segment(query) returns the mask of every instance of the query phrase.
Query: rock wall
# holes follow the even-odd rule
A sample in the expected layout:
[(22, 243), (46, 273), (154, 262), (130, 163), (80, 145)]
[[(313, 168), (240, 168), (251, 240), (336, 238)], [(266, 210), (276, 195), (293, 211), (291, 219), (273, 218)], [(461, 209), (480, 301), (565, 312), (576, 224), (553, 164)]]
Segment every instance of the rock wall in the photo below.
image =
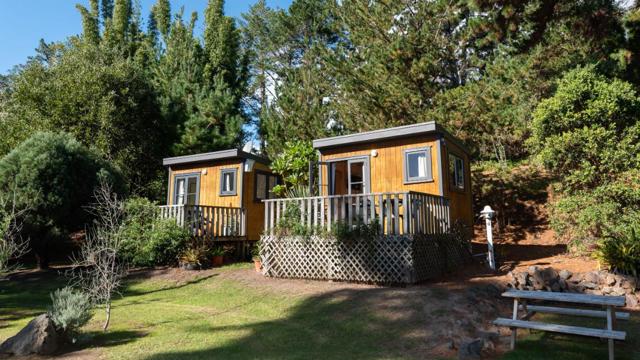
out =
[(546, 268), (541, 268), (537, 266), (531, 266), (524, 272), (509, 272), (509, 287), (522, 290), (542, 290), (547, 291), (581, 293), (600, 295), (622, 296), (626, 296), (627, 307), (634, 308), (639, 307), (640, 301), (640, 291), (637, 292), (638, 280), (631, 276), (615, 274), (605, 271), (594, 271), (583, 273), (573, 273), (567, 270), (562, 270), (558, 271), (550, 267)]

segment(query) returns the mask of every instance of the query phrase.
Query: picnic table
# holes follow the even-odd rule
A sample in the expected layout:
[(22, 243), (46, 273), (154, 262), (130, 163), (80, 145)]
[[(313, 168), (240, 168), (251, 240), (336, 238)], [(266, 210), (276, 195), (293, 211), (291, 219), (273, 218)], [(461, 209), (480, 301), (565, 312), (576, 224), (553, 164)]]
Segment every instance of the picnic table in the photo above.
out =
[[(521, 328), (593, 337), (608, 339), (609, 360), (614, 360), (614, 340), (624, 340), (627, 332), (614, 330), (617, 320), (629, 320), (629, 313), (615, 311), (615, 307), (624, 307), (626, 303), (625, 296), (606, 296), (583, 294), (538, 291), (508, 290), (501, 295), (513, 299), (513, 314), (511, 319), (505, 318), (498, 318), (493, 322), (496, 326), (511, 327), (511, 350), (515, 349), (516, 329)], [(606, 318), (606, 328), (602, 329), (554, 324), (532, 321), (528, 320), (536, 313), (546, 313), (601, 318)], [(527, 304), (529, 300), (538, 301), (548, 301), (596, 306), (602, 306), (604, 310), (536, 305)], [(525, 313), (520, 319), (517, 313), (521, 310)]]

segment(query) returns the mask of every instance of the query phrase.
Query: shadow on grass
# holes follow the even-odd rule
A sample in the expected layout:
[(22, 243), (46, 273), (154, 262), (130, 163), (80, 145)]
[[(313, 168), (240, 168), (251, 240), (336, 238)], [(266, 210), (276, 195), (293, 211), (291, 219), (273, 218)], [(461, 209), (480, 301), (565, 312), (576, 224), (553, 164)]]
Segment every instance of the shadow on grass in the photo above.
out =
[(123, 293), (123, 296), (140, 296), (145, 295), (183, 288), (191, 285), (195, 285), (203, 282), (219, 275), (218, 273), (212, 274), (196, 278), (188, 281), (178, 282), (173, 285), (161, 287), (149, 290), (138, 290), (131, 287), (144, 281), (145, 277), (136, 277), (127, 279), (126, 287)]
[(351, 358), (366, 359), (393, 358), (424, 358), (429, 349), (425, 339), (429, 332), (427, 324), (430, 318), (425, 308), (425, 302), (430, 290), (424, 287), (415, 287), (410, 289), (377, 288), (349, 289), (328, 292), (307, 298), (282, 317), (274, 320), (215, 325), (201, 324), (189, 327), (189, 331), (203, 334), (203, 338), (226, 338), (231, 334), (238, 335), (220, 345), (191, 350), (176, 349), (165, 353), (150, 355), (145, 360), (186, 359), (304, 359), (308, 358), (347, 359)]

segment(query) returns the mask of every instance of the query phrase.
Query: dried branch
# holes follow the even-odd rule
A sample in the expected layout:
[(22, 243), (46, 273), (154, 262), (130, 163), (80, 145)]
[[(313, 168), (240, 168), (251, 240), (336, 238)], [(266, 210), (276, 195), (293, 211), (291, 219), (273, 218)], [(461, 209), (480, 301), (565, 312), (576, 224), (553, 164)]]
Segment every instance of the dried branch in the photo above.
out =
[(71, 281), (71, 285), (80, 289), (89, 295), (94, 305), (105, 307), (106, 317), (103, 327), (104, 332), (108, 329), (110, 320), (112, 299), (118, 292), (124, 278), (128, 272), (128, 265), (118, 260), (122, 242), (122, 231), (124, 216), (124, 204), (112, 190), (111, 186), (106, 182), (102, 182), (94, 194), (95, 202), (87, 210), (96, 217), (96, 222), (87, 231), (86, 238), (77, 255), (72, 258), (72, 269), (67, 273)]
[(17, 193), (15, 187), (11, 196), (3, 196), (0, 193), (0, 278), (17, 268), (17, 266), (11, 266), (10, 261), (26, 254), (29, 248), (29, 239), (22, 238), (23, 219), (30, 208), (17, 209), (16, 205)]

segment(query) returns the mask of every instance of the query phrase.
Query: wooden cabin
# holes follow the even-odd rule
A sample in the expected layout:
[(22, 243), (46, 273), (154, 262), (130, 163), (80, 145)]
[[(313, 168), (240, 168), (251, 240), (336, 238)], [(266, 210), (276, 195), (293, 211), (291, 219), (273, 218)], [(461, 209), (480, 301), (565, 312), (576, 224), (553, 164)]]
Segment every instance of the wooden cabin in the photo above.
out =
[(317, 196), (301, 199), (279, 199), (267, 200), (265, 229), (268, 233), (278, 222), (284, 208), (293, 202), (301, 208), (305, 222), (310, 226), (331, 229), (332, 223), (339, 221), (351, 224), (356, 221), (372, 222), (374, 218), (379, 222), (384, 235), (431, 234), (450, 232), (452, 224), (460, 222), (470, 227), (473, 223), (470, 165), (470, 153), (464, 145), (434, 121), (416, 124), (315, 140), (312, 146), (317, 150), (319, 159), (318, 166)]
[(236, 241), (241, 242), (258, 240), (264, 226), (264, 204), (262, 200), (273, 198), (272, 188), (280, 181), (271, 171), (269, 167), (270, 162), (267, 158), (238, 149), (220, 151), (167, 158), (163, 159), (163, 165), (168, 168), (168, 178), (167, 205), (161, 207), (162, 216), (176, 218), (180, 224), (191, 227), (195, 235), (216, 241)]
[(459, 220), (471, 226), (473, 222), (472, 199), (469, 150), (458, 140), (434, 121), (392, 128), (321, 139), (312, 142), (319, 155), (319, 186), (321, 195), (350, 195), (355, 194), (413, 192), (439, 196), (449, 200), (451, 222)]

